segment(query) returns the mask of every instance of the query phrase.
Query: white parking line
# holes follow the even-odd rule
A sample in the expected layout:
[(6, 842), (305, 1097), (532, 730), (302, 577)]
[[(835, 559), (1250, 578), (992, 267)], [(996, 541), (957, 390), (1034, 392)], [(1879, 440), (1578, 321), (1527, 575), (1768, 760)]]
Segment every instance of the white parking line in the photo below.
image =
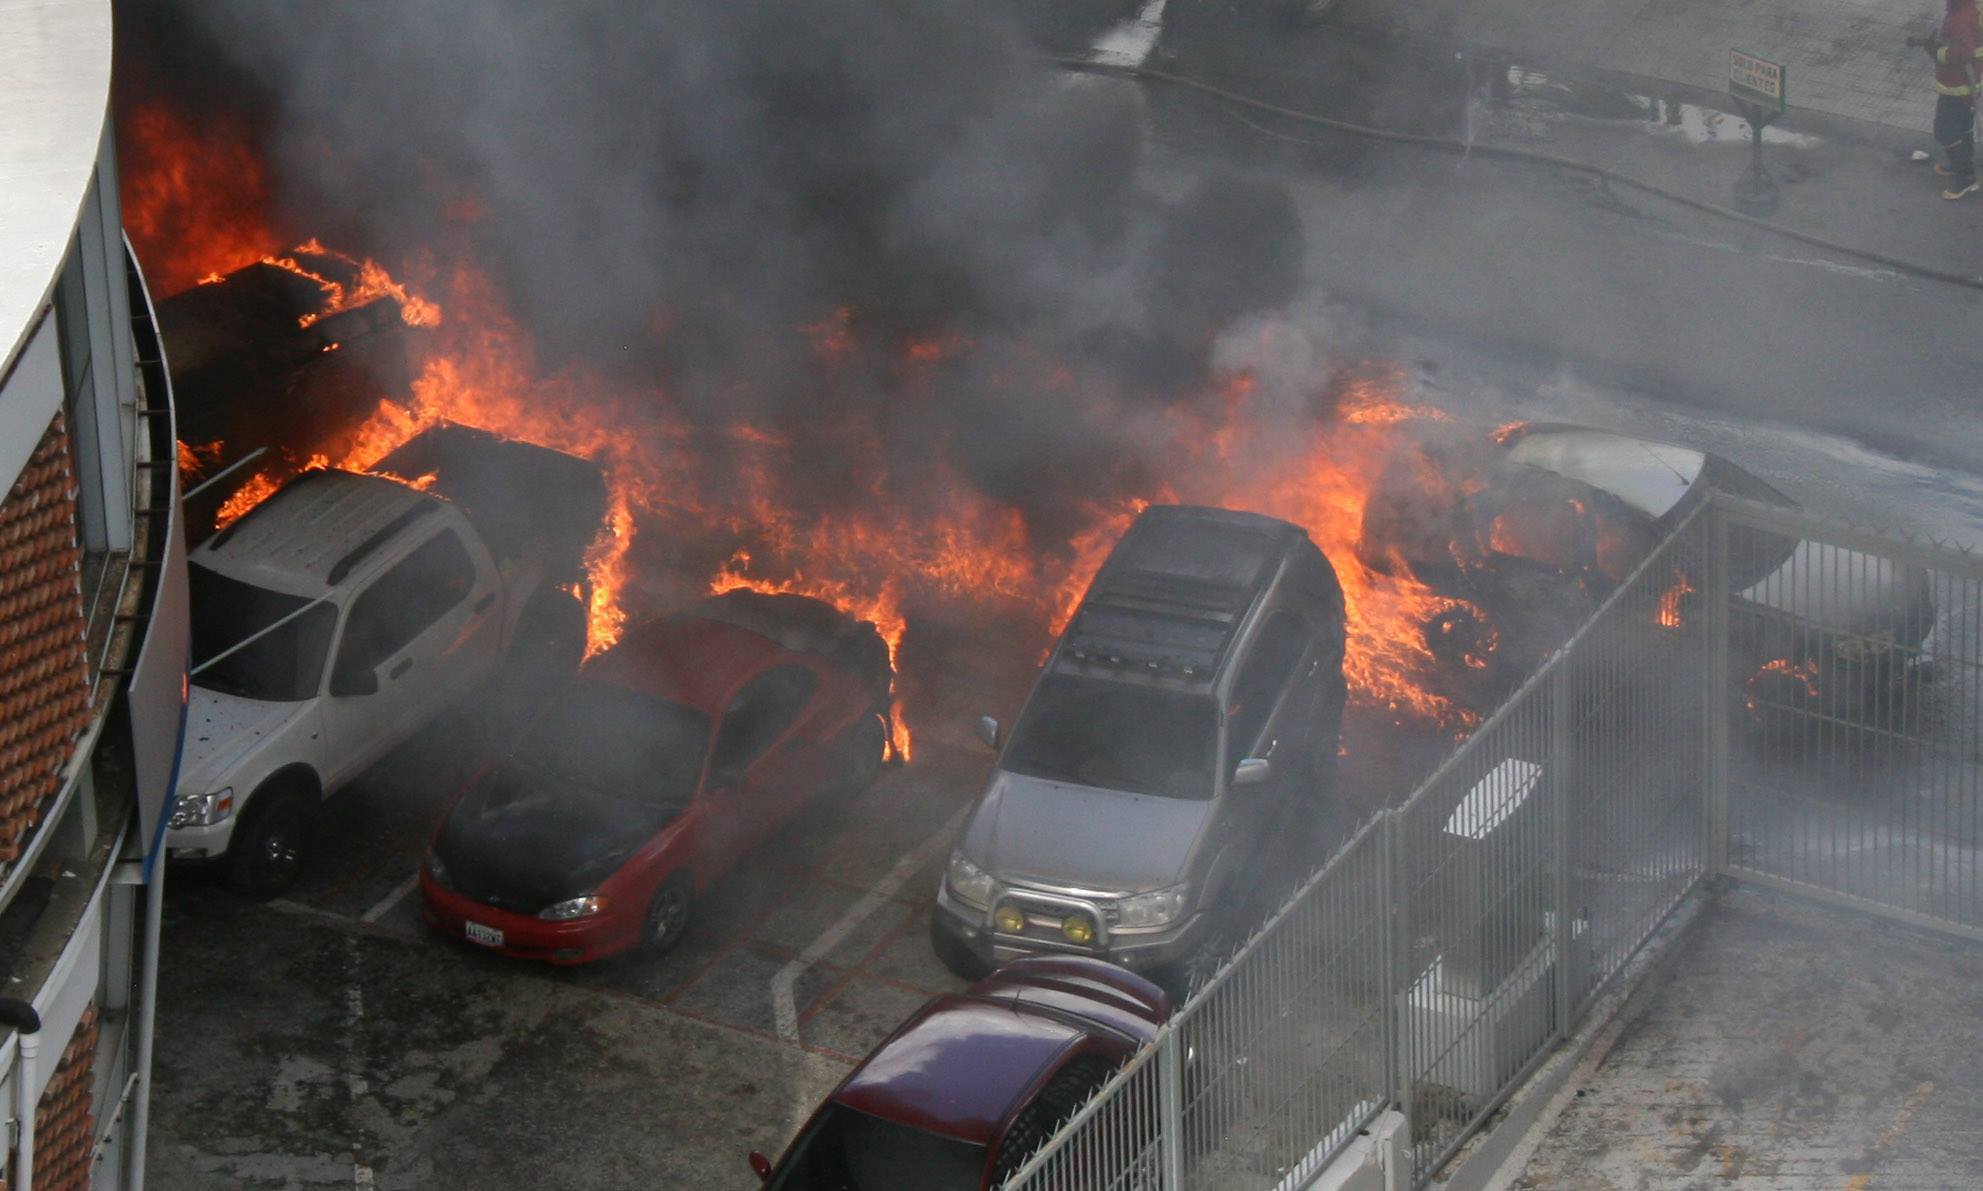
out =
[(848, 937), (854, 929), (890, 899), (920, 869), (950, 844), (972, 806), (967, 803), (931, 836), (908, 853), (838, 919), (807, 946), (804, 951), (775, 974), (770, 985), (776, 1031), (780, 1039), (797, 1044), (801, 1039), (794, 990), (796, 980)]
[(417, 871), (389, 892), (360, 917), (360, 922), (367, 925), (375, 924), (419, 885)]

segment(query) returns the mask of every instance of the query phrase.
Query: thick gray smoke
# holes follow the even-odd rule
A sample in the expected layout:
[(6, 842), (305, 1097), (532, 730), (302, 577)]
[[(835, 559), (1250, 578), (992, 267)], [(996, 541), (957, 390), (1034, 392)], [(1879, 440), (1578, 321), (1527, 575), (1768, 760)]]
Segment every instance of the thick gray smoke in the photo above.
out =
[(908, 451), (940, 435), (988, 493), (1042, 513), (1043, 475), (1132, 482), (1139, 445), (1119, 441), (1092, 398), (1171, 401), (1195, 397), (1217, 334), (1237, 315), (1288, 300), (1299, 278), (1299, 231), (1285, 194), (1224, 180), (1164, 201), (1139, 192), (1147, 112), (1129, 84), (1071, 78), (1040, 62), (1001, 6), (978, 0), (669, 0), (665, 3), (462, 0), (298, 6), (251, 0), (184, 0), (136, 17), (148, 30), (124, 44), (165, 64), (147, 75), (191, 107), (259, 102), (279, 202), (292, 225), (320, 227), (385, 260), (464, 252), (495, 278), (551, 368), (570, 361), (661, 386), (704, 422), (741, 416), (787, 423), (819, 412), (808, 327), (844, 306), (879, 353), (906, 336), (961, 334), (976, 346), (927, 394), (906, 402), (880, 359), (859, 400), (898, 404)]

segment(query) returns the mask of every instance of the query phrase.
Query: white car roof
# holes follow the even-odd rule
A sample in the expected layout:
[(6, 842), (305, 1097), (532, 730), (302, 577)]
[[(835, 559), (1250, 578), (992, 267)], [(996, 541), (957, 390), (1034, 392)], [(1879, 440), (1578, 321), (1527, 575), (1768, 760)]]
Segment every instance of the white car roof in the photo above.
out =
[(390, 533), (397, 522), (445, 507), (440, 499), (386, 477), (333, 470), (305, 472), (196, 549), (190, 560), (231, 577), (271, 589), (312, 598), (324, 596), (367, 568), (339, 566), (381, 533)]
[(1676, 507), (1700, 477), (1707, 458), (1701, 451), (1602, 431), (1578, 429), (1541, 429), (1522, 434), (1508, 449), (1509, 460), (1576, 480), (1613, 496), (1654, 518), (1664, 517)]

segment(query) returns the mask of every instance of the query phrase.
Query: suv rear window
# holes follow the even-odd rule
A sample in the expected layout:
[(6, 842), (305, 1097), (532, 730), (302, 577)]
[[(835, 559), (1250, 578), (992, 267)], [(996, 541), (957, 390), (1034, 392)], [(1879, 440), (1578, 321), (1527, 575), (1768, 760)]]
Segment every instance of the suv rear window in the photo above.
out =
[(769, 1183), (769, 1191), (978, 1191), (987, 1158), (986, 1148), (834, 1104), (826, 1108)]
[(1083, 677), (1049, 674), (1042, 679), (1013, 734), (1001, 764), (1008, 771), (1040, 778), (1181, 799), (1204, 800), (1212, 797), (1218, 722), (1217, 706), (1210, 698)]

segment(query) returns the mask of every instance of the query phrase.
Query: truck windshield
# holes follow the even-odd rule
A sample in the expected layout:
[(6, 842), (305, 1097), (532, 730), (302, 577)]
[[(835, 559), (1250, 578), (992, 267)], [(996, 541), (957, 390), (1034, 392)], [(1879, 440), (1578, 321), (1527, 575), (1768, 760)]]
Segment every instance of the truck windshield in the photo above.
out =
[(1218, 718), (1210, 698), (1089, 678), (1051, 674), (1042, 679), (1013, 734), (1001, 764), (1007, 771), (1048, 779), (1181, 799), (1204, 800), (1212, 797)]
[(709, 736), (709, 717), (685, 706), (599, 682), (582, 680), (573, 684), (532, 731), (519, 759), (525, 768), (542, 769), (597, 792), (662, 806), (682, 807), (693, 798)]
[(983, 1147), (918, 1129), (835, 1104), (826, 1108), (771, 1180), (768, 1191), (952, 1191), (978, 1191), (988, 1153)]
[[(191, 677), (193, 685), (242, 697), (270, 701), (300, 701), (316, 695), (336, 618), (336, 607), (323, 602)], [(196, 562), (188, 566), (192, 665), (195, 669), (309, 604), (308, 598), (276, 592), (224, 576)]]

